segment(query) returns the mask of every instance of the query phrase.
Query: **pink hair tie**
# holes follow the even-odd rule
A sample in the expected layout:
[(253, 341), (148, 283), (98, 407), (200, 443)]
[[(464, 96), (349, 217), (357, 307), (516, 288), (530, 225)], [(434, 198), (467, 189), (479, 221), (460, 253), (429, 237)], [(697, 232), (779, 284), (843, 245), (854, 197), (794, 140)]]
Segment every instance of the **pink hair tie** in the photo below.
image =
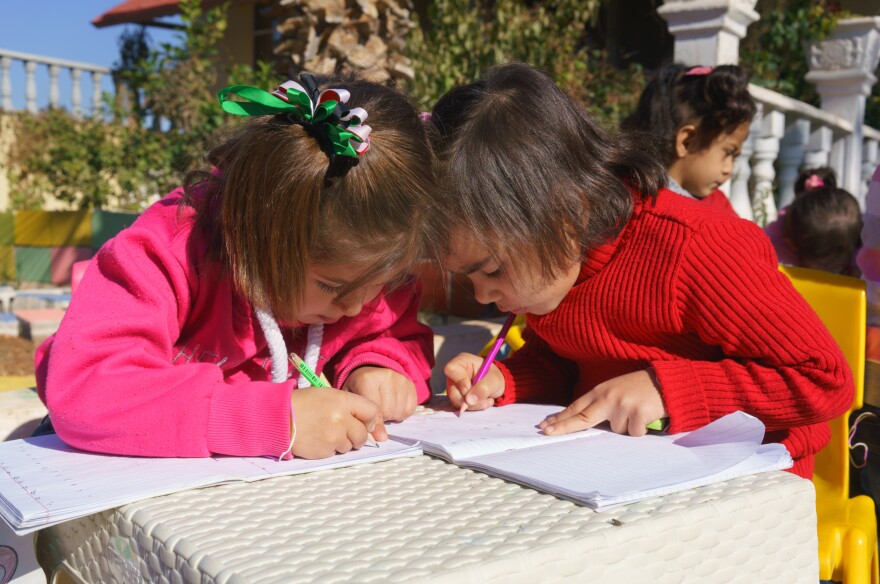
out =
[(430, 112), (422, 112), (419, 114), (419, 118), (424, 122), (430, 122), (432, 119), (432, 113)]
[(715, 69), (711, 66), (695, 66), (685, 72), (683, 76), (699, 76), (706, 75), (710, 73)]
[(825, 186), (825, 184), (822, 178), (815, 174), (812, 174), (805, 180), (804, 185), (807, 190), (811, 190)]

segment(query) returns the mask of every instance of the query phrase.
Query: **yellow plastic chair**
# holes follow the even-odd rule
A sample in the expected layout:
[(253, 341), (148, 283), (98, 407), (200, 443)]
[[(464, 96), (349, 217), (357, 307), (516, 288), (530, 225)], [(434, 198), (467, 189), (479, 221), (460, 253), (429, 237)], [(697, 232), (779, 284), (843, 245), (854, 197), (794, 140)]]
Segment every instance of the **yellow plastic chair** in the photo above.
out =
[[(521, 314), (516, 317), (505, 338), (505, 342), (511, 348), (508, 356), (520, 348), (524, 345), (523, 332), (526, 325), (526, 319), (525, 315)], [(486, 357), (495, 339), (491, 339), (480, 352), (480, 356)]]
[(784, 266), (779, 269), (788, 276), (796, 289), (807, 301), (823, 322), (842, 350), (853, 373), (856, 392), (850, 412), (830, 421), (832, 435), (830, 443), (816, 455), (813, 482), (816, 491), (818, 528), (820, 579), (837, 581), (847, 584), (878, 584), (878, 546), (874, 503), (870, 497), (862, 495), (850, 499), (849, 424), (849, 413), (863, 406), (865, 355), (866, 312), (865, 283), (859, 279), (802, 268)]

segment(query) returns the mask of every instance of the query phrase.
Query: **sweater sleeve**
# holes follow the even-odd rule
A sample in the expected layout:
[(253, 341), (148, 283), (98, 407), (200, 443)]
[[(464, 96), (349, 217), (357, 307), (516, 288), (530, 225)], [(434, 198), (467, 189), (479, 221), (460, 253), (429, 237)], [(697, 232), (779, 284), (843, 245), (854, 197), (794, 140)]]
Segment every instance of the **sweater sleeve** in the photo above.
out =
[(418, 280), (414, 280), (386, 295), (382, 295), (364, 307), (361, 313), (346, 325), (359, 327), (352, 339), (334, 355), (327, 364), (335, 386), (342, 387), (349, 374), (355, 369), (362, 366), (376, 366), (391, 369), (410, 379), (416, 387), (418, 403), (425, 403), (431, 396), (429, 381), (434, 363), (433, 332), (429, 327), (418, 322), (417, 318), (422, 286)]
[(524, 346), (503, 361), (496, 363), (504, 376), (505, 390), (501, 398), (496, 400), (496, 406), (519, 402), (524, 402), (567, 405), (571, 401), (572, 391), (578, 376), (576, 364), (554, 353), (543, 339), (538, 336), (530, 327), (526, 327), (523, 332)]
[(694, 429), (735, 410), (742, 410), (761, 419), (769, 431), (822, 422), (844, 413), (852, 403), (854, 388), (852, 375), (839, 348), (817, 316), (777, 267), (772, 247), (757, 226), (745, 221), (717, 221), (702, 226), (687, 243), (683, 255), (676, 293), (684, 329), (695, 331), (702, 342), (719, 347), (724, 357), (717, 361), (670, 360), (653, 362), (670, 418), (670, 432)]
[(195, 286), (208, 285), (183, 266), (180, 249), (187, 249), (186, 241), (172, 241), (162, 232), (163, 222), (141, 219), (103, 247), (92, 261), (55, 336), (43, 346), (38, 358), (38, 384), (47, 404), (55, 430), (64, 441), (80, 449), (123, 455), (182, 457), (204, 457), (216, 453), (243, 456), (277, 455), (286, 450), (290, 435), (290, 398), (293, 381), (278, 385), (264, 381), (227, 385), (219, 366), (183, 356), (187, 363), (175, 365), (173, 351), (191, 309)]

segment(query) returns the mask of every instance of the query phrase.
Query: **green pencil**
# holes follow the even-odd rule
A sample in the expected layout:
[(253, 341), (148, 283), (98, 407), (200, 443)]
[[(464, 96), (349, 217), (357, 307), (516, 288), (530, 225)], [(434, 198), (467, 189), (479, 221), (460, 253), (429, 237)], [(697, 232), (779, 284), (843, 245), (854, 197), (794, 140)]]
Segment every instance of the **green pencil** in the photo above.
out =
[[(313, 387), (328, 387), (329, 384), (323, 374), (319, 377), (308, 365), (305, 361), (300, 358), (296, 353), (290, 353), (290, 360), (293, 364)], [(378, 444), (374, 438), (368, 433), (367, 436), (367, 443), (372, 445), (378, 448)]]

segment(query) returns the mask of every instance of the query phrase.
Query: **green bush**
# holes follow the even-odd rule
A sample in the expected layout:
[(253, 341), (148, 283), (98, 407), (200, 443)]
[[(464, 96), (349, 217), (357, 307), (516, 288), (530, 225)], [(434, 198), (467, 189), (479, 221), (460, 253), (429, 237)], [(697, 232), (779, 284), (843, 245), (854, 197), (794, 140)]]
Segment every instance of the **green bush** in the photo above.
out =
[[(14, 138), (10, 156), (10, 197), (12, 209), (42, 208), (46, 193), (74, 208), (100, 208), (109, 205), (126, 210), (140, 210), (181, 183), (187, 172), (204, 164), (205, 155), (236, 121), (223, 113), (216, 101), (217, 72), (216, 67), (217, 46), (226, 27), (227, 4), (203, 12), (200, 0), (180, 0), (183, 29), (173, 43), (164, 43), (153, 50), (143, 29), (123, 34), (120, 40), (121, 59), (114, 73), (118, 89), (116, 97), (105, 96), (107, 107), (90, 118), (78, 119), (61, 110), (49, 110), (37, 114), (17, 113), (13, 123)], [(229, 83), (245, 83), (268, 87), (276, 80), (270, 64), (260, 63), (256, 68), (237, 66), (228, 72)]]
[(601, 0), (538, 0), (526, 3), (516, 0), (433, 0), (428, 21), (413, 29), (408, 45), (408, 55), (412, 59), (415, 76), (408, 89), (423, 109), (429, 110), (437, 99), (449, 89), (477, 78), (489, 66), (510, 61), (527, 62), (548, 72), (561, 88), (604, 120), (613, 123), (633, 108), (644, 84), (644, 75), (637, 65), (621, 71), (607, 64), (604, 52), (589, 49), (585, 41), (586, 30), (598, 17)]
[(838, 3), (831, 0), (759, 0), (756, 9), (761, 15), (761, 19), (749, 27), (740, 51), (740, 64), (750, 72), (754, 83), (817, 106), (819, 101), (815, 88), (805, 77), (809, 70), (806, 48), (811, 41), (824, 39), (836, 25), (838, 20), (846, 14), (841, 11)]

